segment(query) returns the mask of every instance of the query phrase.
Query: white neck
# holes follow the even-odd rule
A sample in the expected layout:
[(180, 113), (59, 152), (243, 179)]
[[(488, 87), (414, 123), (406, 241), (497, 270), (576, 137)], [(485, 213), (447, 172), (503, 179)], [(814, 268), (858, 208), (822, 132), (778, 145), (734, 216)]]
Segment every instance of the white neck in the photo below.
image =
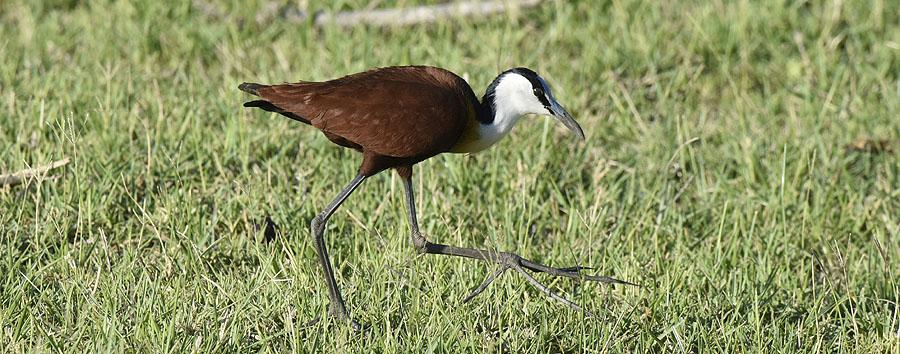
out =
[(478, 137), (470, 141), (464, 146), (458, 146), (464, 150), (459, 152), (473, 153), (484, 150), (492, 146), (506, 136), (521, 117), (523, 116), (509, 112), (501, 113), (499, 108), (493, 122), (486, 124), (478, 122), (473, 122), (476, 124), (475, 131)]
[[(540, 112), (543, 108), (539, 101), (531, 94), (532, 87), (529, 81), (520, 75), (510, 74), (500, 78), (493, 92), (493, 99), (494, 117), (490, 123), (484, 123), (473, 121), (460, 141), (451, 151), (456, 152), (472, 153), (484, 150), (498, 142), (509, 133), (522, 116), (527, 114)], [(489, 101), (482, 104), (491, 104)]]

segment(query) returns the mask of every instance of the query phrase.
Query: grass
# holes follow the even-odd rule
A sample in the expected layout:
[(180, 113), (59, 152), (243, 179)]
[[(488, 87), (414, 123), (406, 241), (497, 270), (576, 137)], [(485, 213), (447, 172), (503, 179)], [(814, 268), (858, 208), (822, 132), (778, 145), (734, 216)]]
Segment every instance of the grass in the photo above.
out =
[[(211, 18), (195, 10), (188, 1), (0, 1), (0, 172), (10, 172), (70, 156), (72, 164), (26, 185), (0, 189), (0, 343), (9, 351), (279, 352), (283, 351), (396, 352), (899, 352), (900, 342), (900, 283), (900, 119), (900, 20), (887, 1), (746, 2), (547, 1), (538, 8), (476, 21), (451, 20), (423, 27), (342, 29), (253, 20), (264, 3), (218, 2), (228, 18)], [(551, 82), (559, 99), (584, 127), (588, 140), (579, 143), (549, 119), (527, 118), (499, 145), (479, 155), (443, 155), (420, 164), (414, 172), (421, 225), (430, 238), (447, 244), (508, 250), (557, 266), (579, 264), (595, 267), (594, 272), (640, 283), (641, 289), (546, 279), (557, 290), (599, 315), (591, 320), (543, 297), (518, 276), (508, 273), (468, 305), (459, 301), (494, 268), (467, 260), (415, 255), (409, 244), (400, 180), (388, 173), (371, 178), (332, 219), (325, 235), (346, 300), (357, 319), (372, 326), (364, 335), (335, 322), (301, 329), (303, 323), (326, 311), (327, 295), (308, 232), (308, 222), (354, 174), (360, 157), (335, 147), (315, 131), (281, 118), (240, 107), (246, 97), (235, 88), (241, 81), (325, 80), (371, 67), (430, 63), (466, 76), (478, 94), (499, 71), (518, 65), (534, 68)], [(367, 0), (347, 0), (336, 5), (312, 2), (309, 10), (365, 8)], [(255, 225), (269, 214), (281, 229), (269, 243)], [(887, 149), (857, 150), (846, 146), (862, 139), (887, 142)], [(417, 1), (384, 1), (378, 7), (413, 6)]]

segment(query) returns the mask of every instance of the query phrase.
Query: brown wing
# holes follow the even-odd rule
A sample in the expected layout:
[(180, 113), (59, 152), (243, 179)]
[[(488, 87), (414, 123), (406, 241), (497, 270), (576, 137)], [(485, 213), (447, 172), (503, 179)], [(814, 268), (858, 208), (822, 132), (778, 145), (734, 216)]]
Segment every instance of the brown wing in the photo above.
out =
[[(471, 90), (466, 83), (455, 75), (440, 69), (423, 67), (393, 67), (374, 70), (326, 82), (308, 82), (269, 86), (259, 89), (259, 96), (282, 110), (303, 117), (328, 135), (341, 137), (365, 150), (392, 157), (407, 157), (430, 156), (446, 151), (454, 145), (466, 125), (471, 106), (464, 90)], [(460, 80), (465, 86), (460, 88)]]

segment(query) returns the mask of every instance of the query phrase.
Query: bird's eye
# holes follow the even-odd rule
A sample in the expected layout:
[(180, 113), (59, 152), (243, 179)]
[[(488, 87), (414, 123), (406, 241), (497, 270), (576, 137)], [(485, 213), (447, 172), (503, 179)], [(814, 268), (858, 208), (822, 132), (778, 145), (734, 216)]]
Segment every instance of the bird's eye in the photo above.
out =
[(534, 88), (533, 90), (533, 94), (538, 97), (544, 96), (542, 90), (538, 88)]

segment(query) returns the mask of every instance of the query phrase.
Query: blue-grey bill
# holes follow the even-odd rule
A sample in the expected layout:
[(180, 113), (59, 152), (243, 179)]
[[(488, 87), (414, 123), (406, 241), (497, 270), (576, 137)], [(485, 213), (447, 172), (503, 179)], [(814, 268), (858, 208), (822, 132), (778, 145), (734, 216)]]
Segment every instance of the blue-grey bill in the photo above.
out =
[(582, 140), (586, 139), (585, 138), (582, 128), (580, 126), (568, 112), (560, 105), (556, 102), (552, 102), (549, 109), (554, 117), (557, 119), (565, 126), (574, 133)]

